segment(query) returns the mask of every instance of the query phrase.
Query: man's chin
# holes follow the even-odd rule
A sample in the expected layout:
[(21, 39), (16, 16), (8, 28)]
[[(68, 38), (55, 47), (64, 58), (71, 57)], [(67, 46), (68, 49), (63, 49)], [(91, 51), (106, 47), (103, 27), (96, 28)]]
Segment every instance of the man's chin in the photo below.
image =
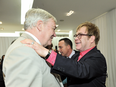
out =
[(76, 50), (79, 50), (79, 48), (76, 48)]
[(52, 43), (52, 41), (50, 41), (49, 40), (48, 45), (51, 45)]
[(48, 45), (51, 45), (53, 43), (48, 43)]

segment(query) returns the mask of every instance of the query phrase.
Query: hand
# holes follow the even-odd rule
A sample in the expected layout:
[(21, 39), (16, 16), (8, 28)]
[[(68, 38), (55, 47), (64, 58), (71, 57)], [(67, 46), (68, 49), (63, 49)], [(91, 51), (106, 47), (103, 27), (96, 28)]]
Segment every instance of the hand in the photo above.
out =
[(49, 50), (43, 47), (43, 46), (36, 42), (30, 39), (25, 39), (21, 41), (21, 43), (26, 44), (28, 44), (26, 46), (33, 48), (40, 56), (45, 57), (48, 53)]

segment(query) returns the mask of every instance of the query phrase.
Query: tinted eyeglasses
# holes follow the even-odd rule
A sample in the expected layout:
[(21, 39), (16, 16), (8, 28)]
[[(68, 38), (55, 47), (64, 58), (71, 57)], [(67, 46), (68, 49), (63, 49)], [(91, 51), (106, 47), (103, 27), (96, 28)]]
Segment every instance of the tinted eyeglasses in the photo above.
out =
[(80, 34), (76, 34), (75, 33), (74, 38), (78, 37), (78, 39), (81, 39), (82, 36), (93, 36), (89, 34), (85, 34), (79, 33)]

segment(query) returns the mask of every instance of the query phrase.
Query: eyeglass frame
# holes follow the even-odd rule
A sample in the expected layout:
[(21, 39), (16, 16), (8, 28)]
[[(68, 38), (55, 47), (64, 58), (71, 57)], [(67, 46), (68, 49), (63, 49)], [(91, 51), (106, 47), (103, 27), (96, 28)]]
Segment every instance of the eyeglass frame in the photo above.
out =
[(78, 37), (78, 39), (81, 39), (82, 36), (93, 36), (90, 34), (86, 34), (78, 33), (80, 34), (76, 34), (73, 36), (74, 38)]

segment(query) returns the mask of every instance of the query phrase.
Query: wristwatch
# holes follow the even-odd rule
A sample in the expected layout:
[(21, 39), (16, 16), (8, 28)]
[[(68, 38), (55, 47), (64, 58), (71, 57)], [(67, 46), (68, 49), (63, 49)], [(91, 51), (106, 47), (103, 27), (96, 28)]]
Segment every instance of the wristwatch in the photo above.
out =
[(52, 51), (53, 50), (49, 50), (47, 55), (45, 57), (47, 60), (50, 55)]

